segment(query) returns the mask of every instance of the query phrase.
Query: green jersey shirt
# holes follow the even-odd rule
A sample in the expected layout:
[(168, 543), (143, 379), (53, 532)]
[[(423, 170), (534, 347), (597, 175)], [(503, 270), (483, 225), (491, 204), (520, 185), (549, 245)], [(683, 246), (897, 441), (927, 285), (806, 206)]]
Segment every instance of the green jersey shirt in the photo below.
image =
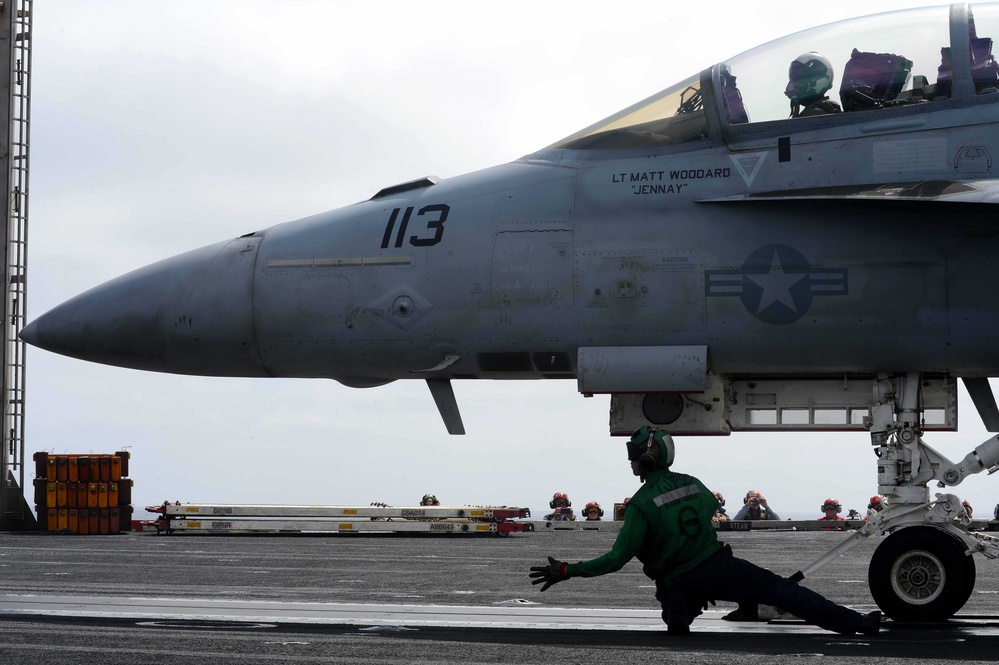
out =
[(696, 478), (664, 469), (658, 469), (647, 475), (645, 483), (628, 503), (623, 526), (610, 552), (592, 560), (569, 564), (567, 571), (570, 576), (591, 577), (617, 571), (635, 556), (642, 562), (645, 574), (665, 588), (672, 587), (679, 576), (695, 567), (722, 548), (711, 521), (718, 505), (716, 497)]

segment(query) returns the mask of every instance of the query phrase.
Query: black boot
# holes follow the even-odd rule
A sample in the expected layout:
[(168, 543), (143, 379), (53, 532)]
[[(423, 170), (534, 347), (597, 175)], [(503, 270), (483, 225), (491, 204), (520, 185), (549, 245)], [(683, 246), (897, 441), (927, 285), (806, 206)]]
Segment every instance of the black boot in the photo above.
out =
[(667, 598), (667, 608), (668, 612), (667, 625), (667, 633), (670, 635), (689, 635), (691, 619), (688, 611), (686, 595), (681, 591), (671, 591)]
[(740, 603), (738, 608), (724, 616), (722, 620), (740, 622), (752, 622), (759, 621), (758, 607), (758, 603)]
[(865, 635), (875, 635), (879, 634), (882, 614), (880, 611), (874, 611), (862, 616), (856, 628), (856, 632)]

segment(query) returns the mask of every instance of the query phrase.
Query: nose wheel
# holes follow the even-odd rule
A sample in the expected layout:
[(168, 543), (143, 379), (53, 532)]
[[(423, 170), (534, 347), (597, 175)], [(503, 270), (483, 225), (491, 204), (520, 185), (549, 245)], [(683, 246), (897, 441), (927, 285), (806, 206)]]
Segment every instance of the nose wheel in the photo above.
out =
[(974, 559), (965, 554), (965, 548), (953, 537), (937, 528), (925, 526), (915, 526), (902, 529), (889, 536), (876, 550), (869, 567), (869, 583), (874, 600), (884, 613), (896, 621), (945, 621), (954, 615), (967, 601), (974, 587), (976, 575)]

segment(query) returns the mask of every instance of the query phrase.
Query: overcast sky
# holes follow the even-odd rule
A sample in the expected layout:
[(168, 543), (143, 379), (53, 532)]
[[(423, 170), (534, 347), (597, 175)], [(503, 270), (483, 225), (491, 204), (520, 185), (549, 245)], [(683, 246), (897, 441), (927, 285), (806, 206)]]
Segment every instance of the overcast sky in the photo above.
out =
[[(541, 148), (716, 62), (787, 33), (855, 15), (933, 3), (888, 0), (806, 3), (781, 0), (694, 3), (632, 2), (435, 2), (179, 1), (47, 0), (34, 4), (28, 320), (93, 285), (167, 256), (368, 198), (383, 187), (430, 174), (444, 178), (512, 160)], [(92, 364), (28, 349), (26, 452), (99, 453), (129, 449), (136, 507), (170, 500), (239, 503), (414, 504), (428, 491), (447, 504), (518, 505), (544, 516), (553, 491), (567, 491), (578, 509), (593, 499), (608, 507), (636, 490), (619, 438), (608, 437), (608, 396), (583, 399), (573, 381), (456, 381), (454, 388), (468, 435), (448, 436), (424, 381), (406, 381), (362, 391), (324, 380), (200, 378), (146, 373)], [(876, 465), (867, 434), (805, 434), (680, 438), (675, 468), (698, 476), (737, 507), (745, 490), (759, 487), (779, 514), (813, 516), (828, 495), (862, 511), (876, 488)], [(929, 442), (955, 460), (989, 437), (962, 392), (960, 434), (931, 434)], [(982, 474), (958, 487), (983, 518), (999, 500), (996, 483)]]

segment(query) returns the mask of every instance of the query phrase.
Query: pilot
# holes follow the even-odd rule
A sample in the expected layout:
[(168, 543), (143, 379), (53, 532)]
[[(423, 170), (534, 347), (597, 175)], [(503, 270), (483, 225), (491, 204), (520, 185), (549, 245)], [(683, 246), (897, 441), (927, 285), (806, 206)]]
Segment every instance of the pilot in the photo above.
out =
[(587, 504), (584, 509), (585, 521), (600, 521), (604, 514), (604, 512), (598, 502), (594, 501)]
[(718, 503), (715, 514), (712, 518), (712, 522), (728, 522), (728, 516), (725, 509), (725, 500), (723, 496), (720, 492), (713, 492), (714, 495)]
[(697, 478), (672, 471), (674, 447), (670, 434), (643, 426), (626, 442), (632, 473), (644, 482), (629, 503), (624, 522), (610, 552), (591, 560), (567, 563), (549, 556), (547, 564), (530, 568), (529, 578), (544, 591), (554, 584), (573, 577), (592, 577), (617, 571), (635, 556), (643, 563), (643, 572), (656, 582), (656, 599), (661, 603), (668, 634), (689, 635), (689, 625), (709, 599), (749, 603), (761, 602), (775, 606), (826, 629), (846, 634), (876, 634), (880, 626), (880, 611), (864, 615), (836, 604), (811, 590), (747, 561), (734, 557), (730, 546), (720, 543), (710, 521), (718, 506), (717, 498)]
[(792, 118), (842, 112), (838, 103), (829, 99), (825, 94), (833, 85), (833, 70), (829, 60), (817, 52), (811, 51), (801, 55), (791, 62), (789, 69), (789, 80), (784, 93), (790, 100)]
[(421, 501), (421, 506), (439, 506), (440, 503), (436, 496), (431, 494), (425, 494)]
[[(837, 499), (831, 498), (827, 498), (820, 508), (825, 515), (817, 519), (820, 521), (847, 521), (840, 514), (842, 511), (842, 506)], [(834, 527), (828, 526), (821, 529), (824, 530), (842, 530), (842, 527)]]
[(769, 506), (766, 498), (757, 490), (749, 490), (743, 500), (745, 505), (738, 512), (734, 518), (735, 521), (748, 520), (780, 520), (780, 517)]
[(544, 520), (553, 521), (575, 521), (576, 518), (571, 508), (571, 502), (565, 492), (555, 492), (549, 505), (554, 511), (550, 514), (545, 516)]

